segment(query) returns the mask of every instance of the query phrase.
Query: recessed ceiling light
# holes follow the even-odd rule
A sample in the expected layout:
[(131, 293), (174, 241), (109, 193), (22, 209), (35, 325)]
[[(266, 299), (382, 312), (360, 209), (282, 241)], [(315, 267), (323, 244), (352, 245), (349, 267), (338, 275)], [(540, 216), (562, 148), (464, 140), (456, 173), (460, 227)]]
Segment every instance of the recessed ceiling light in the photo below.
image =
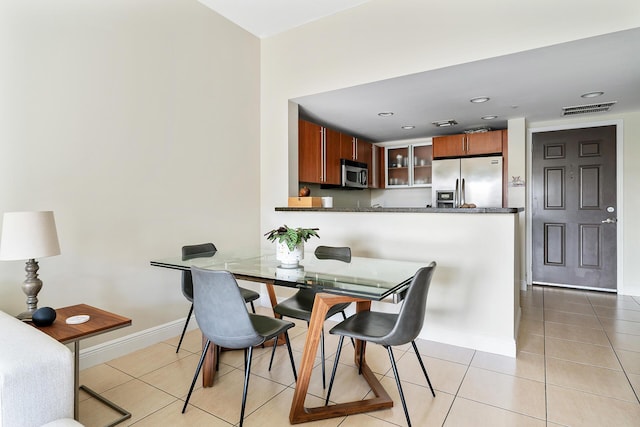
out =
[(415, 126), (411, 125), (407, 125), (400, 127), (405, 130), (410, 130), (415, 128)]
[(389, 117), (394, 115), (394, 113), (392, 112), (381, 112), (377, 114), (381, 117)]
[(495, 115), (487, 115), (480, 118), (484, 120), (490, 120), (495, 119), (499, 116)]
[(600, 96), (604, 94), (604, 92), (600, 91), (593, 91), (595, 92), (590, 92), (582, 94), (581, 97), (584, 98), (592, 98)]
[(431, 123), (437, 127), (446, 127), (456, 125), (458, 124), (456, 120), (450, 119), (451, 120), (447, 120), (435, 121)]
[(475, 97), (470, 99), (470, 102), (475, 103), (482, 103), (486, 102), (490, 100), (490, 98), (485, 96), (481, 96), (479, 97)]

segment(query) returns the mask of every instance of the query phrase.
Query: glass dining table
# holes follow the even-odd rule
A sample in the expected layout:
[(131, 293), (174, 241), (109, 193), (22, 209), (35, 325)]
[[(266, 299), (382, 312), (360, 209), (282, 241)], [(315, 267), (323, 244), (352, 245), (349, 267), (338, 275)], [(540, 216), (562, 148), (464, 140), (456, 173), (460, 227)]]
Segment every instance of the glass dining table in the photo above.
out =
[[(312, 254), (307, 254), (297, 268), (282, 268), (276, 258), (274, 247), (229, 251), (219, 250), (213, 256), (185, 259), (179, 256), (150, 261), (152, 266), (186, 271), (193, 266), (206, 269), (230, 271), (237, 279), (265, 283), (272, 307), (277, 304), (274, 286), (283, 286), (293, 288), (310, 288), (317, 292), (310, 321), (289, 418), (292, 424), (348, 415), (392, 407), (393, 401), (367, 365), (365, 355), (360, 359), (360, 346), (356, 345), (354, 360), (357, 365), (362, 360), (361, 372), (363, 379), (367, 381), (375, 397), (369, 399), (310, 408), (304, 406), (326, 314), (331, 306), (346, 302), (355, 302), (357, 312), (369, 310), (372, 301), (386, 301), (396, 303), (401, 300), (413, 276), (419, 268), (426, 266), (431, 261), (419, 262), (359, 257), (352, 257), (350, 262), (317, 258)], [(215, 373), (215, 351), (209, 350), (203, 369), (203, 387), (212, 387)], [(363, 353), (367, 346), (362, 346)]]

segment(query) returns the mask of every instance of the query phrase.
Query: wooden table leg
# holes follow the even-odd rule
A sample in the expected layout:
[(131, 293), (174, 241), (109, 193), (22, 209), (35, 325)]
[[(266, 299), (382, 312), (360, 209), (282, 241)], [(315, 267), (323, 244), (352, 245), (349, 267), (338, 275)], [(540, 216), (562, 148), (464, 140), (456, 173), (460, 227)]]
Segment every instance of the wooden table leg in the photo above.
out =
[[(343, 296), (326, 294), (316, 294), (303, 354), (289, 417), (291, 423), (294, 424), (371, 411), (393, 407), (393, 402), (366, 363), (366, 359), (363, 356), (362, 376), (372, 388), (375, 398), (332, 405), (310, 408), (305, 407), (304, 404), (309, 385), (315, 358), (326, 315), (330, 307), (336, 304), (347, 302), (357, 302), (357, 312), (370, 309), (370, 301)], [(359, 363), (358, 354), (356, 354), (356, 363)]]

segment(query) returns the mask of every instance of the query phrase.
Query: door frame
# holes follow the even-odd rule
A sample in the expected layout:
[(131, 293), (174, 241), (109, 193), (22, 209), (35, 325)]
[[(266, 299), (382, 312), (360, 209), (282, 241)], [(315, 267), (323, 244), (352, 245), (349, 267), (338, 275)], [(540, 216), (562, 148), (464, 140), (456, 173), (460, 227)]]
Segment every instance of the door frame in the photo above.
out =
[[(532, 217), (531, 206), (533, 206), (532, 183), (532, 152), (533, 148), (532, 141), (534, 133), (604, 126), (616, 125), (616, 203), (617, 207), (616, 242), (617, 249), (616, 270), (616, 292), (624, 296), (623, 261), (623, 230), (624, 226), (623, 209), (624, 200), (622, 196), (623, 190), (623, 119), (618, 119), (593, 122), (575, 122), (568, 124), (538, 127), (527, 128), (526, 147), (527, 158), (526, 163), (526, 173), (528, 185), (526, 187), (526, 199), (528, 207), (526, 211), (526, 239), (528, 243), (525, 248), (526, 266), (526, 285), (531, 286), (533, 282), (532, 277), (532, 255), (533, 251), (532, 226)], [(588, 287), (583, 289), (603, 290)]]

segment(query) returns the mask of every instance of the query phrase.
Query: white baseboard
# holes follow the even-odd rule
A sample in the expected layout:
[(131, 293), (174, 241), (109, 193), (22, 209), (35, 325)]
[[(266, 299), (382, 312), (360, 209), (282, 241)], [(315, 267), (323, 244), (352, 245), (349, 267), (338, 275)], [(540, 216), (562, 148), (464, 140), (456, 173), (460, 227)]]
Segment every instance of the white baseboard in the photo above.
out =
[[(108, 361), (152, 345), (180, 335), (184, 326), (186, 318), (182, 318), (171, 322), (141, 331), (84, 349), (80, 350), (80, 370), (88, 368)], [(197, 323), (193, 315), (187, 330), (192, 330), (197, 328)]]

